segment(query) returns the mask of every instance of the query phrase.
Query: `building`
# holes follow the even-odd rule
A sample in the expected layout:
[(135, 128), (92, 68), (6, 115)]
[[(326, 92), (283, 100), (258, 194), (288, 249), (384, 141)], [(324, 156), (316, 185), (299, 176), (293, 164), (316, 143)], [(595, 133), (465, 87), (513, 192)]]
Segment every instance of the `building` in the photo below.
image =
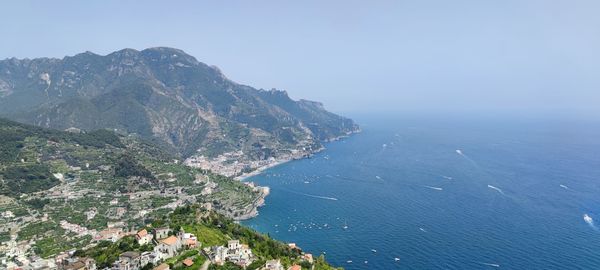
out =
[(170, 270), (170, 268), (168, 264), (164, 263), (159, 265), (156, 267), (152, 269), (154, 270)]
[(70, 264), (69, 264), (62, 269), (66, 270), (86, 270), (85, 265), (83, 262), (78, 261)]
[(86, 257), (81, 257), (83, 258), (65, 258), (60, 261), (61, 262), (56, 264), (58, 269), (71, 270), (96, 270), (96, 263), (94, 259)]
[(160, 260), (163, 260), (175, 256), (179, 250), (183, 247), (183, 243), (181, 238), (174, 236), (170, 236), (170, 237), (160, 240), (159, 241), (157, 246), (155, 246), (154, 250)]
[(302, 255), (302, 258), (306, 261), (312, 264), (314, 262), (313, 257), (314, 256), (310, 253), (306, 253)]
[(199, 243), (196, 236), (194, 234), (188, 233), (183, 233), (182, 236), (183, 244), (188, 248), (195, 248), (199, 246)]
[(194, 263), (192, 259), (190, 258), (185, 258), (187, 259), (183, 260), (182, 264), (187, 267), (191, 267)]
[(218, 265), (223, 265), (225, 262), (227, 258), (227, 248), (223, 246), (214, 246), (213, 248), (212, 246), (213, 262)]
[(168, 237), (169, 235), (170, 229), (168, 228), (155, 228), (154, 231), (154, 235), (155, 239), (163, 239)]
[(107, 240), (112, 242), (116, 242), (117, 241), (122, 237), (123, 231), (121, 228), (108, 228), (101, 231), (100, 231), (95, 235), (94, 239), (99, 241), (100, 240)]
[(295, 264), (291, 266), (287, 269), (290, 270), (302, 270), (301, 266), (296, 264)]
[(132, 251), (128, 251), (121, 254), (118, 261), (116, 262), (115, 262), (117, 270), (138, 270), (142, 267), (140, 257), (140, 253)]
[(280, 260), (270, 260), (265, 263), (265, 268), (264, 266), (263, 270), (284, 270), (283, 266), (281, 264)]
[(159, 259), (154, 252), (147, 252), (149, 251), (141, 253), (140, 258), (140, 263), (141, 267), (143, 267), (149, 263), (151, 263), (155, 264), (159, 262)]
[(153, 235), (148, 233), (146, 229), (142, 229), (136, 233), (136, 240), (137, 240), (139, 245), (145, 245), (151, 243), (152, 239), (153, 239)]
[(239, 240), (229, 240), (227, 247), (220, 246), (216, 246), (212, 248), (213, 256), (213, 262), (216, 264), (221, 265), (228, 261), (245, 268), (246, 267), (251, 264), (254, 258), (251, 250), (247, 245), (241, 244)]
[(237, 250), (241, 248), (240, 241), (238, 240), (229, 240), (228, 243), (228, 249), (233, 250)]

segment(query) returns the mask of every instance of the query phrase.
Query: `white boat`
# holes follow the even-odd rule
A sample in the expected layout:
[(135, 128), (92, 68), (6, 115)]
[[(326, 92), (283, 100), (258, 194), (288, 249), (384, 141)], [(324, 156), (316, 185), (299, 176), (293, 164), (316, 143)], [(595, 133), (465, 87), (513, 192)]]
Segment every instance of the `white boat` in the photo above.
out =
[(378, 251), (375, 249), (371, 249), (372, 252), (375, 253)]

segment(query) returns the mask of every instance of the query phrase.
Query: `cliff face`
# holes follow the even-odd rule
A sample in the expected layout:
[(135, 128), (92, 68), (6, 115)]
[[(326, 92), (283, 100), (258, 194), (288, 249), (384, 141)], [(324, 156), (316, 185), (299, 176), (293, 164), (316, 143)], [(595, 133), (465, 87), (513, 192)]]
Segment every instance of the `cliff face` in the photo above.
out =
[(284, 91), (272, 90), (266, 91), (235, 83), (224, 76), (218, 68), (206, 65), (180, 50), (169, 48), (151, 48), (141, 51), (126, 49), (103, 56), (88, 52), (61, 59), (40, 58), (36, 59), (9, 59), (0, 61), (0, 115), (22, 122), (50, 128), (63, 129), (74, 127), (86, 130), (111, 129), (124, 134), (137, 134), (164, 144), (183, 156), (188, 156), (197, 152), (209, 156), (240, 150), (254, 159), (263, 159), (274, 155), (281, 149), (308, 149), (320, 146), (319, 142), (357, 131), (359, 127), (351, 120), (326, 111), (320, 103), (305, 100), (293, 101)]

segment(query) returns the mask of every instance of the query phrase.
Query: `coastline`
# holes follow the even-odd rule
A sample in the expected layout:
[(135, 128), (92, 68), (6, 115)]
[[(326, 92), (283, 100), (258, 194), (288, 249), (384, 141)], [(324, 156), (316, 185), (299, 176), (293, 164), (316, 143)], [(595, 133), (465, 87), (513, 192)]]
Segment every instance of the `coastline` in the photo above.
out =
[[(266, 165), (257, 168), (251, 172), (245, 173), (242, 174), (233, 178), (235, 180), (243, 182), (249, 178), (260, 174), (266, 170), (275, 167), (295, 160), (299, 160), (309, 158), (315, 154), (326, 150), (326, 146), (321, 146), (320, 148), (299, 157), (295, 157), (283, 159), (280, 159)], [(245, 214), (241, 216), (235, 218), (236, 221), (239, 221), (251, 219), (259, 215), (259, 208), (265, 205), (265, 200), (270, 192), (270, 188), (267, 186), (257, 186), (255, 187), (261, 189), (261, 193), (258, 198), (251, 206), (252, 209)], [(342, 139), (347, 138), (354, 134), (362, 132), (360, 128), (356, 130), (349, 132), (344, 135), (337, 136), (323, 141), (327, 143), (332, 142), (338, 141)]]
[(322, 151), (325, 150), (325, 147), (322, 147), (309, 153), (303, 155), (299, 157), (286, 158), (280, 159), (266, 165), (257, 168), (250, 172), (241, 174), (241, 175), (235, 177), (232, 179), (244, 182), (247, 178), (261, 174), (263, 171), (292, 161), (301, 159), (308, 158), (313, 155)]

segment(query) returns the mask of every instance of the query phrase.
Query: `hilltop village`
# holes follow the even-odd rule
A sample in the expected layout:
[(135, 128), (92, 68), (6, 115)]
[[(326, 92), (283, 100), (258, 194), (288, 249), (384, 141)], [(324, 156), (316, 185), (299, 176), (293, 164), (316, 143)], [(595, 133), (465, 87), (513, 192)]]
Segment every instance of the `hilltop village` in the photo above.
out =
[(96, 270), (103, 269), (110, 270), (143, 270), (154, 269), (159, 270), (182, 269), (250, 269), (273, 270), (334, 269), (325, 262), (323, 257), (313, 258), (312, 254), (304, 252), (293, 243), (283, 244), (239, 225), (227, 218), (196, 204), (195, 206), (176, 207), (173, 213), (138, 230), (126, 232), (117, 230), (107, 239), (95, 239), (94, 243), (83, 248), (67, 250), (49, 258), (42, 258), (38, 256), (29, 256), (13, 246), (2, 262), (3, 267), (12, 270), (23, 269)]

